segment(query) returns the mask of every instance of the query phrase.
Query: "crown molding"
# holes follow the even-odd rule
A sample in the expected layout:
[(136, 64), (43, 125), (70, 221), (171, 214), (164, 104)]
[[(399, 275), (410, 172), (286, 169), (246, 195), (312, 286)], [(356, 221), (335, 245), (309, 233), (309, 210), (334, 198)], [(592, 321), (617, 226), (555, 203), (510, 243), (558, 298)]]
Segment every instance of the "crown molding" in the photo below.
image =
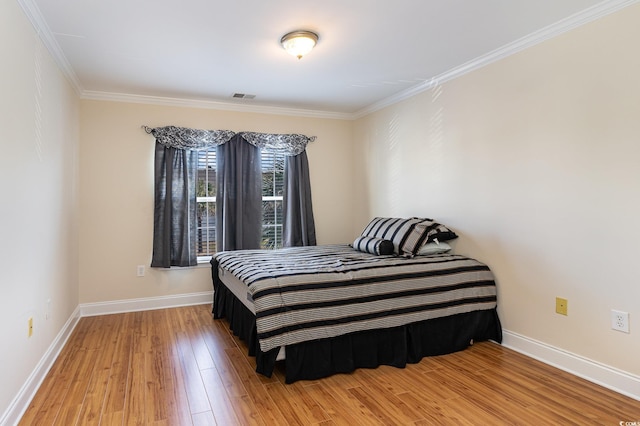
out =
[(497, 49), (449, 70), (424, 82), (379, 101), (353, 113), (346, 113), (283, 107), (240, 104), (220, 101), (165, 97), (84, 90), (80, 82), (33, 0), (17, 0), (39, 36), (61, 70), (74, 88), (79, 97), (83, 99), (100, 100), (172, 106), (201, 108), (254, 113), (347, 120), (354, 120), (402, 101), (442, 84), (547, 40), (639, 2), (640, 0), (606, 0)]
[(48, 25), (42, 16), (38, 7), (33, 0), (16, 0), (35, 29), (37, 35), (42, 41), (45, 46), (64, 75), (70, 83), (79, 97), (82, 92), (82, 87), (78, 78), (52, 33)]
[(555, 37), (627, 7), (636, 3), (640, 0), (606, 0), (591, 7), (568, 17), (517, 40), (451, 69), (424, 82), (372, 104), (354, 113), (352, 118), (357, 119), (389, 106), (410, 98), (434, 87), (500, 60), (547, 40)]
[(242, 104), (221, 101), (166, 97), (118, 93), (95, 91), (83, 91), (80, 96), (82, 99), (108, 101), (135, 103), (168, 106), (186, 107), (255, 113), (305, 117), (314, 118), (349, 120), (353, 120), (353, 115), (349, 113), (345, 113), (295, 108)]

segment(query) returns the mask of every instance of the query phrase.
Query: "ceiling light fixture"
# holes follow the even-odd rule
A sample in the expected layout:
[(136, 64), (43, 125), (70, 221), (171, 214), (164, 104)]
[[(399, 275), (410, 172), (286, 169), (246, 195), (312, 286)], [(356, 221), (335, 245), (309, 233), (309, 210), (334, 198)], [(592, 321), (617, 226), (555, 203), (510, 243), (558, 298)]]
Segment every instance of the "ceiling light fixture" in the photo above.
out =
[(303, 30), (295, 31), (285, 34), (281, 39), (281, 44), (286, 51), (292, 55), (300, 59), (314, 48), (318, 40), (318, 35), (314, 32)]

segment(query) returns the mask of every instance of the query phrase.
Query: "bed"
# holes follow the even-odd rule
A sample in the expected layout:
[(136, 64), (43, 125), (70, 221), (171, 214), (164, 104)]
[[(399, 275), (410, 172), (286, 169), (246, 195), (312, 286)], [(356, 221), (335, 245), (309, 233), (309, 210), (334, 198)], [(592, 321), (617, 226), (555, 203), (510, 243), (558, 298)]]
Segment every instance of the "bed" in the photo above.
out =
[[(475, 341), (490, 340), (501, 342), (502, 334), (497, 311), (497, 295), (494, 277), (488, 266), (474, 259), (447, 252), (430, 252), (422, 256), (419, 251), (430, 244), (439, 244), (438, 237), (455, 238), (455, 234), (431, 233), (419, 228), (420, 238), (410, 241), (418, 224), (428, 219), (415, 219), (409, 227), (404, 223), (403, 238), (369, 229), (352, 244), (286, 248), (277, 250), (240, 250), (217, 253), (211, 261), (214, 292), (213, 313), (215, 319), (226, 318), (232, 331), (247, 344), (249, 355), (256, 357), (256, 371), (270, 377), (278, 360), (284, 358), (286, 382), (317, 379), (338, 373), (347, 373), (359, 368), (375, 368), (381, 364), (403, 368), (407, 363), (418, 363), (423, 357), (449, 353), (465, 349)], [(393, 243), (383, 250), (383, 242)]]

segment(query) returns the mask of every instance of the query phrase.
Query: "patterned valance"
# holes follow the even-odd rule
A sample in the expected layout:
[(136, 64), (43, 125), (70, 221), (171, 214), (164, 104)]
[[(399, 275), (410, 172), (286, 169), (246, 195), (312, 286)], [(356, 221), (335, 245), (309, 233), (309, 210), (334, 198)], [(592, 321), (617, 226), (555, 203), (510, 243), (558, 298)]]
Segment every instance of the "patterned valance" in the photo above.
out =
[(248, 142), (257, 147), (276, 150), (282, 152), (289, 156), (294, 156), (298, 155), (304, 151), (308, 143), (314, 141), (316, 137), (309, 137), (299, 134), (272, 134), (249, 132), (241, 132), (242, 137)]
[(235, 132), (226, 130), (203, 130), (172, 126), (159, 127), (155, 128), (151, 128), (143, 126), (144, 130), (155, 137), (157, 142), (168, 147), (189, 150), (197, 150), (204, 149), (211, 146), (216, 146), (225, 143), (235, 135)]
[[(147, 126), (143, 126), (144, 130), (155, 137), (157, 142), (165, 146), (179, 149), (192, 150), (198, 150), (223, 144), (230, 140), (237, 133), (229, 130), (208, 130), (194, 129), (174, 126), (170, 126), (151, 128)], [(262, 149), (271, 149), (276, 150), (290, 156), (294, 156), (298, 155), (304, 151), (308, 143), (315, 140), (315, 136), (310, 137), (299, 134), (274, 134), (250, 132), (240, 132), (239, 134), (248, 142)]]

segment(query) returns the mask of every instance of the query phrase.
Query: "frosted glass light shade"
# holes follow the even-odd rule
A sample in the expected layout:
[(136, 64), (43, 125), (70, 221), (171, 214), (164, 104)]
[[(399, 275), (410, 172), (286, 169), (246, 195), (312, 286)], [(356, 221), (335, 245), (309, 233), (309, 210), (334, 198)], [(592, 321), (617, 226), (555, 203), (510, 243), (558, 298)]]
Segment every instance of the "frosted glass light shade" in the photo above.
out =
[(283, 36), (281, 40), (281, 44), (286, 51), (292, 55), (300, 59), (314, 48), (318, 40), (318, 35), (309, 31), (294, 31)]

